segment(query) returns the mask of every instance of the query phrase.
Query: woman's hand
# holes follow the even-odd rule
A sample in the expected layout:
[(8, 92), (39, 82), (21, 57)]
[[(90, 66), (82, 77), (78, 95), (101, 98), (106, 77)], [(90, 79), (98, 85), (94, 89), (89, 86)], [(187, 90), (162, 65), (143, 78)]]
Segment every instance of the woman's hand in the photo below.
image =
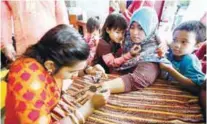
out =
[(103, 76), (101, 77), (107, 78), (107, 76), (104, 69), (101, 65), (97, 64), (96, 65), (92, 67), (93, 66), (88, 67), (85, 71), (86, 73), (90, 75), (95, 75), (100, 74)]
[(127, 10), (126, 1), (121, 0), (120, 2), (119, 0), (119, 7), (121, 12), (123, 13)]
[(138, 55), (141, 50), (141, 46), (139, 45), (135, 45), (130, 49), (130, 53), (133, 57), (134, 56)]
[(3, 47), (5, 48), (2, 48), (2, 51), (9, 60), (14, 61), (16, 58), (16, 50), (15, 52), (14, 48), (12, 44), (8, 44)]
[(108, 99), (110, 95), (110, 91), (107, 89), (103, 89), (99, 90), (96, 94), (94, 94), (91, 100), (91, 102), (94, 108), (97, 109), (105, 105), (106, 104)]

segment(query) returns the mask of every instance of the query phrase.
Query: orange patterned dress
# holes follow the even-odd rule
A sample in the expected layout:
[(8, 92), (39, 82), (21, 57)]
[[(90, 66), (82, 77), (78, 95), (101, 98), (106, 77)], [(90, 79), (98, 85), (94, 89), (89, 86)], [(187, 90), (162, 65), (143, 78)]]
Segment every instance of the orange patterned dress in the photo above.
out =
[(21, 58), (17, 60), (11, 65), (10, 70), (8, 76), (7, 94), (6, 99), (6, 116), (5, 123), (8, 124), (18, 124), (22, 123), (27, 124), (31, 123), (33, 124), (40, 123), (44, 123), (44, 124), (53, 122), (51, 120), (50, 113), (52, 109), (57, 103), (60, 97), (60, 89), (56, 83), (54, 79), (45, 69), (41, 64), (34, 59), (30, 58)]

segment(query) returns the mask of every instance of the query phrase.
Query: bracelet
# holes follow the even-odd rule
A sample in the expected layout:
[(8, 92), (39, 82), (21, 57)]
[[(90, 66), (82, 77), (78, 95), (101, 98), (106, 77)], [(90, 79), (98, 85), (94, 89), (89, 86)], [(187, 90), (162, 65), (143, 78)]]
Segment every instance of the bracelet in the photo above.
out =
[(75, 115), (71, 113), (70, 115), (69, 113), (69, 115), (71, 119), (75, 124), (79, 124), (79, 122), (77, 118), (76, 116), (75, 118)]
[(85, 119), (83, 115), (84, 114), (81, 114), (79, 110), (77, 110), (74, 112), (76, 115), (76, 116), (80, 117), (81, 120), (83, 124), (85, 123)]

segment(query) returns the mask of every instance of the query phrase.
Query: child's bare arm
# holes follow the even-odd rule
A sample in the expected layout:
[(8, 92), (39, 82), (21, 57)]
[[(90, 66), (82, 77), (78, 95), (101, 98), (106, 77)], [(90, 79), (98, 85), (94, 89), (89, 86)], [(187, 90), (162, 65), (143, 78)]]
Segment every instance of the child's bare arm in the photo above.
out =
[(133, 57), (132, 56), (130, 53), (127, 53), (121, 56), (122, 57), (115, 58), (113, 54), (111, 53), (108, 54), (103, 56), (102, 57), (105, 63), (108, 67), (118, 67), (122, 64)]
[(137, 45), (134, 45), (129, 52), (121, 56), (122, 57), (115, 58), (112, 53), (110, 53), (106, 55), (105, 55), (102, 57), (105, 63), (108, 67), (119, 67), (128, 60), (139, 54), (139, 52), (141, 49), (141, 47)]
[(195, 83), (194, 84), (192, 80), (187, 77), (186, 77), (176, 70), (176, 69), (169, 65), (162, 63), (160, 63), (160, 67), (161, 69), (166, 71), (169, 72), (169, 73), (174, 79), (178, 81), (181, 86), (191, 91), (192, 92), (196, 92), (198, 91), (198, 87)]

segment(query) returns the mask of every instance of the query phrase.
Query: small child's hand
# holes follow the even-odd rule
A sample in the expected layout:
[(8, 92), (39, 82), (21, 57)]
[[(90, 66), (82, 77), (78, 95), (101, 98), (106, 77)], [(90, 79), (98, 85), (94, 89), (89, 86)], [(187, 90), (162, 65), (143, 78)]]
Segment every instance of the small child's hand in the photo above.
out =
[(165, 57), (163, 56), (165, 55), (163, 51), (159, 46), (156, 50), (156, 52), (159, 58), (160, 57), (161, 59), (161, 57)]
[(130, 50), (131, 55), (134, 56), (138, 55), (141, 50), (141, 46), (139, 45), (134, 45)]
[(102, 75), (102, 77), (107, 78), (107, 76), (104, 69), (101, 65), (97, 64), (96, 65), (92, 67), (93, 66), (91, 66), (86, 69), (86, 73), (91, 75), (95, 75), (99, 73), (103, 74)]
[(94, 66), (92, 67), (97, 71), (101, 71), (99, 72), (105, 73), (105, 71), (103, 67), (99, 64), (97, 64)]
[(93, 37), (92, 35), (92, 40), (96, 41), (99, 40), (99, 35), (94, 35)]
[(168, 47), (166, 43), (165, 42), (161, 42), (161, 43), (156, 50), (157, 55), (161, 58), (161, 57), (165, 57), (164, 56), (167, 52), (168, 51)]

